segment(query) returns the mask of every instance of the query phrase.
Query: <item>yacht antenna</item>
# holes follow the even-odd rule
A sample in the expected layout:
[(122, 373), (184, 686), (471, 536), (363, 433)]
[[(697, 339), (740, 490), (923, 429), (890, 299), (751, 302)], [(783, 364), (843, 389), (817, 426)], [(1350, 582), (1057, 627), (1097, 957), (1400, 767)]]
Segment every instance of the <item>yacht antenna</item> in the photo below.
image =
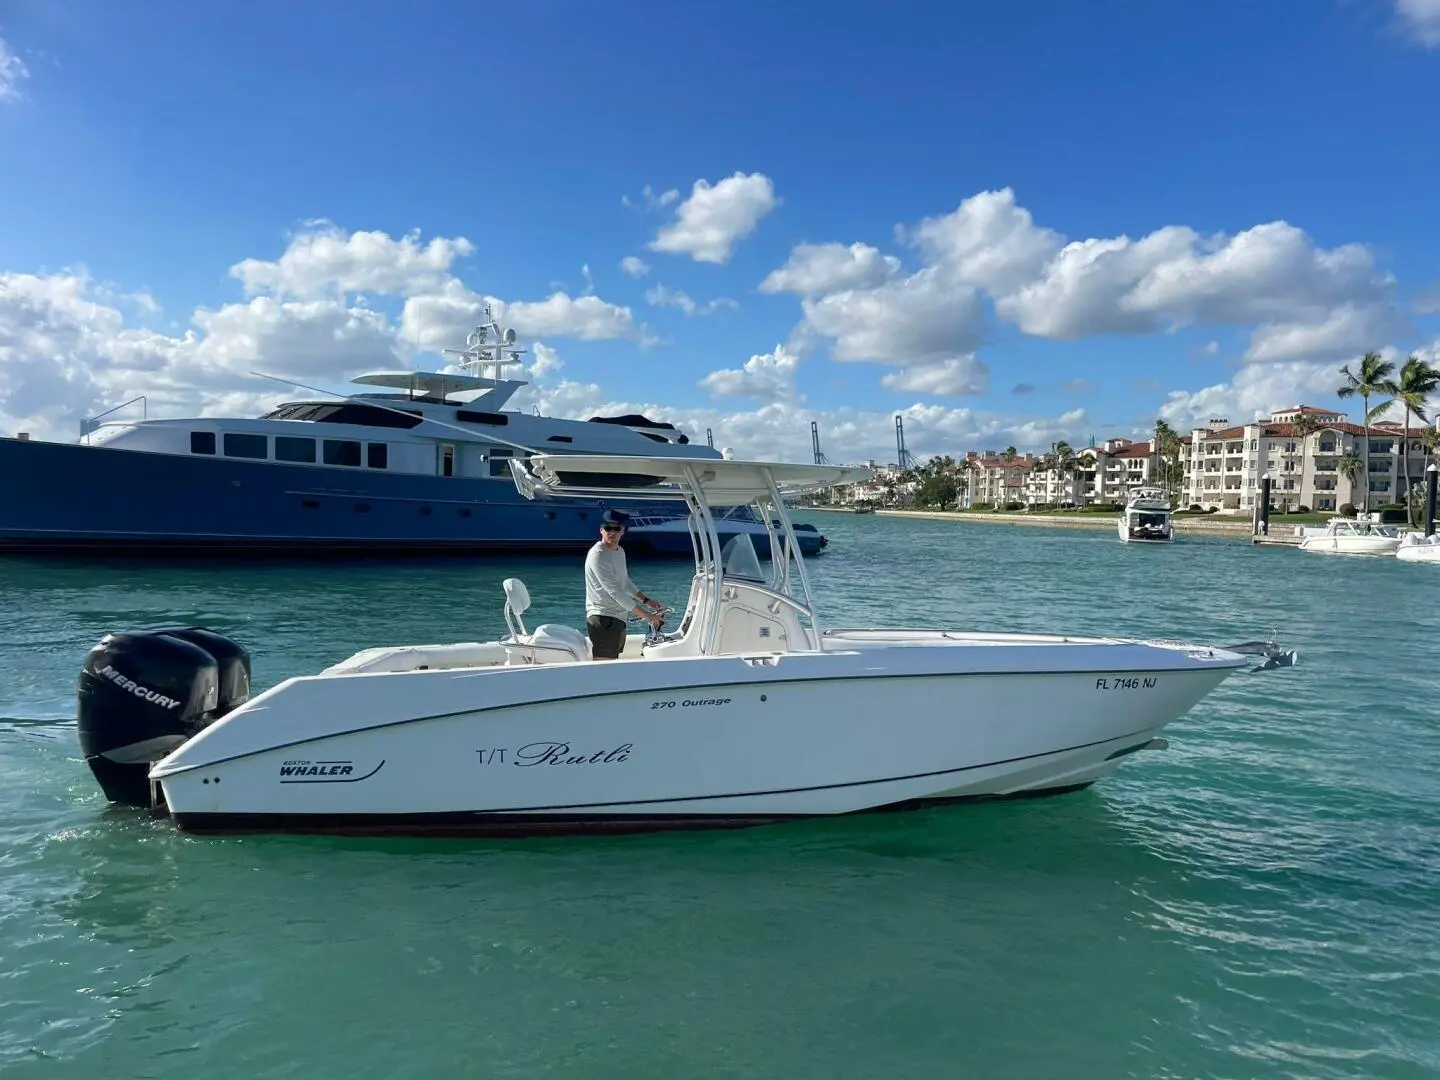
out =
[[(462, 372), (501, 380), (503, 365), (521, 363), (518, 357), (528, 350), (513, 347), (517, 335), (513, 328), (501, 328), (493, 316), (491, 304), (486, 303), (484, 310), (486, 321), (477, 326), (467, 337), (465, 350), (445, 348), (442, 353), (462, 358), (457, 362)], [(493, 375), (487, 376), (486, 366), (493, 366)], [(492, 331), (494, 335), (493, 345), (490, 341)]]

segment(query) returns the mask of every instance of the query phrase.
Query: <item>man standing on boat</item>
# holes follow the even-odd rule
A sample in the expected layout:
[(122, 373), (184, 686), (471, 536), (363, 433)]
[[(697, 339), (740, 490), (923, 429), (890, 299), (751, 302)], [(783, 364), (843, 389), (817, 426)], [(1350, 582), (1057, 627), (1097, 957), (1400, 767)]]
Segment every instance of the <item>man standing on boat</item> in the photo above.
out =
[(658, 629), (661, 621), (659, 611), (663, 605), (647, 596), (636, 587), (629, 577), (625, 553), (620, 546), (626, 516), (614, 510), (606, 510), (602, 516), (599, 541), (589, 550), (585, 562), (584, 574), (586, 591), (586, 625), (592, 648), (592, 658), (596, 660), (617, 659), (624, 648), (627, 616), (634, 614), (645, 619)]

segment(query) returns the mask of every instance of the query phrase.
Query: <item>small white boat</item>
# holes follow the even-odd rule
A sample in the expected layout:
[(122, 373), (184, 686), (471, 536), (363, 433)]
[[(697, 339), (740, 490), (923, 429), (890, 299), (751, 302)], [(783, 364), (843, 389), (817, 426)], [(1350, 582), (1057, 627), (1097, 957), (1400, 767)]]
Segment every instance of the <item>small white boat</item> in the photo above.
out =
[(1322, 529), (1306, 528), (1298, 548), (1302, 551), (1336, 554), (1383, 556), (1394, 555), (1402, 543), (1396, 527), (1379, 522), (1377, 514), (1350, 519), (1345, 517), (1332, 518)]
[(1428, 537), (1418, 532), (1408, 532), (1403, 537), (1399, 546), (1395, 552), (1395, 557), (1401, 561), (1440, 564), (1440, 534), (1435, 534)]
[(1172, 512), (1168, 493), (1157, 487), (1140, 487), (1130, 491), (1124, 512), (1116, 524), (1121, 541), (1129, 543), (1167, 543), (1173, 540)]
[[(867, 479), (869, 470), (829, 466), (586, 455), (538, 455), (511, 465), (517, 488), (528, 498), (593, 498), (595, 480), (631, 477), (626, 497), (687, 501), (697, 565), (679, 628), (628, 635), (620, 660), (593, 662), (586, 635), (569, 625), (524, 626), (529, 592), (516, 578), (504, 582), (507, 634), (496, 641), (370, 648), (313, 675), (292, 677), (251, 698), (249, 651), (224, 636), (193, 627), (108, 635), (88, 654), (79, 682), (79, 738), (87, 763), (109, 799), (165, 813), (188, 831), (508, 835), (731, 827), (990, 797), (1059, 793), (1089, 786), (1141, 750), (1163, 747), (1159, 733), (1238, 670), (1290, 666), (1296, 655), (1261, 640), (1226, 647), (1124, 638), (928, 629), (829, 627), (818, 616), (783, 495)], [(778, 554), (765, 572), (745, 532), (721, 546), (712, 506), (753, 505)]]

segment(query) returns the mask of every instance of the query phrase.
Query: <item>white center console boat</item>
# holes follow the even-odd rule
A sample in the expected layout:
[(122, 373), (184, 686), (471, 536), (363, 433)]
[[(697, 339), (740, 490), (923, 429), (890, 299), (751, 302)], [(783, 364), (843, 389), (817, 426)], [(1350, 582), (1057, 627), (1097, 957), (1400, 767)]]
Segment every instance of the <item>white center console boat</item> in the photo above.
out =
[[(594, 477), (633, 476), (626, 499), (682, 499), (689, 504), (695, 571), (679, 626), (630, 636), (619, 661), (593, 661), (581, 630), (558, 624), (525, 627), (528, 592), (515, 578), (505, 582), (507, 634), (496, 641), (367, 649), (317, 674), (291, 678), (249, 698), (249, 653), (230, 639), (194, 627), (108, 635), (88, 655), (79, 688), (79, 737), (89, 766), (111, 800), (155, 809), (186, 830), (498, 835), (728, 827), (990, 797), (1070, 791), (1103, 778), (1134, 752), (1163, 745), (1157, 735), (1237, 670), (1289, 666), (1296, 656), (1262, 641), (1227, 647), (1106, 637), (830, 626), (818, 614), (786, 507), (787, 496), (868, 478), (867, 469), (720, 460), (541, 455), (512, 464), (516, 485), (526, 497), (594, 498)], [(763, 572), (749, 535), (739, 534), (721, 548), (711, 507), (753, 504), (777, 555)]]

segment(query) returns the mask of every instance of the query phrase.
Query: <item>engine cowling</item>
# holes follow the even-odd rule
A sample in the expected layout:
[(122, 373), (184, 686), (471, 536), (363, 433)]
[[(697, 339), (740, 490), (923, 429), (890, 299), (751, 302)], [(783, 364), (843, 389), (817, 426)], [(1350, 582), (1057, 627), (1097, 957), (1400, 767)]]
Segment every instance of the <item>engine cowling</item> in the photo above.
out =
[(77, 685), (79, 743), (88, 765), (109, 801), (148, 808), (152, 803), (148, 775), (150, 765), (249, 698), (250, 662), (248, 650), (225, 636), (200, 627), (169, 627), (106, 635), (87, 655)]

